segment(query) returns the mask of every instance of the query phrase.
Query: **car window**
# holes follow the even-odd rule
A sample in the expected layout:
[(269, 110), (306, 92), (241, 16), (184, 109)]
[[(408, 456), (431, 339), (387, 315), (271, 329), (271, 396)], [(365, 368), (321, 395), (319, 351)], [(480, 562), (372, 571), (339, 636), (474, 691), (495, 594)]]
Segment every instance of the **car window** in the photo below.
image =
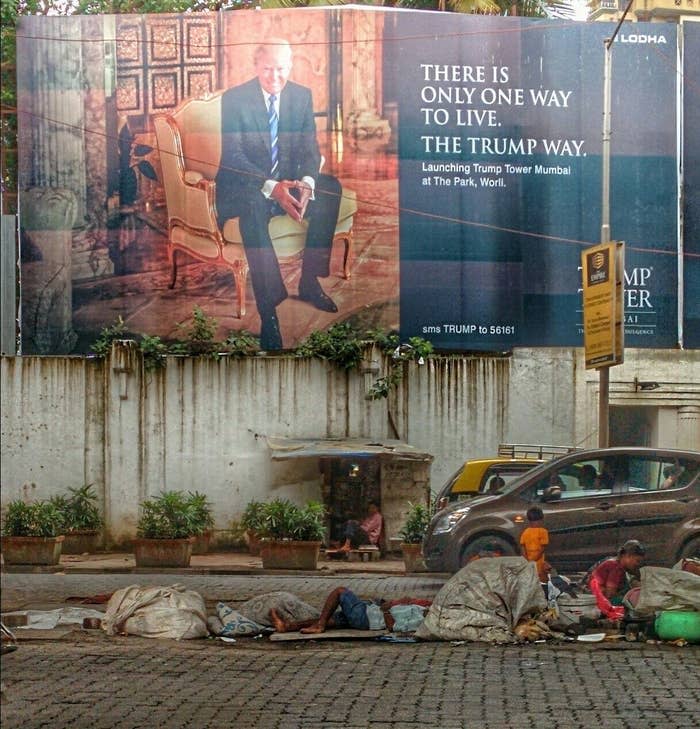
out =
[(584, 497), (603, 496), (613, 493), (613, 480), (604, 471), (603, 463), (599, 459), (589, 460), (572, 463), (562, 467), (548, 470), (537, 483), (534, 495), (536, 500), (544, 501), (565, 500)]
[(629, 491), (647, 491), (666, 490), (685, 487), (697, 478), (700, 468), (700, 462), (684, 459), (653, 459), (633, 458), (630, 463)]
[(596, 459), (577, 462), (557, 470), (550, 470), (538, 481), (534, 495), (536, 500), (564, 500), (576, 498), (602, 496), (613, 494), (655, 491), (667, 489), (682, 488), (698, 478), (700, 463), (686, 459), (674, 461), (660, 457), (622, 454), (603, 459)]
[(523, 474), (527, 469), (525, 468), (514, 471), (509, 471), (501, 469), (493, 469), (487, 476), (480, 488), (480, 493), (502, 493), (504, 487)]

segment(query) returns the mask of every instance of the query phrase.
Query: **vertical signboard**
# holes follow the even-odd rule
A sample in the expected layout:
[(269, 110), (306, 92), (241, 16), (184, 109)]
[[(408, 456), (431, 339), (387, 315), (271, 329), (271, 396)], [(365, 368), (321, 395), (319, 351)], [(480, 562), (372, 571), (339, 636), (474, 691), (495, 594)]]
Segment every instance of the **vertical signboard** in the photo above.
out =
[(587, 248), (581, 255), (585, 364), (587, 369), (621, 364), (624, 356), (623, 299), (624, 244), (613, 242)]

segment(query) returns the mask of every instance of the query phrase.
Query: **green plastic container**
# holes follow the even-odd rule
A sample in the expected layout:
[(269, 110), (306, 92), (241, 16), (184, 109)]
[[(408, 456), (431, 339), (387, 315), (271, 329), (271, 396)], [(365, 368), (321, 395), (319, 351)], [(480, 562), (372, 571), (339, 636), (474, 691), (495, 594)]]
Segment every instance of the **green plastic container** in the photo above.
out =
[(655, 630), (659, 638), (666, 640), (684, 639), (692, 643), (700, 643), (700, 612), (694, 611), (663, 611), (657, 617), (655, 623)]

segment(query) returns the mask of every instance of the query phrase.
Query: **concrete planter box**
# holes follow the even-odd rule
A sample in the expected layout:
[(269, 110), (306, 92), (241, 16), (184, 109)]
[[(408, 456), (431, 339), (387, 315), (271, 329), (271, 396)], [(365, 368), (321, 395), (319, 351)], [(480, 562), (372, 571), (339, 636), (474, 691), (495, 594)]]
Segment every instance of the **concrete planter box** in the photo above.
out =
[(136, 567), (189, 567), (195, 537), (177, 539), (136, 539), (133, 543)]
[(402, 543), (401, 548), (406, 572), (416, 572), (425, 571), (425, 565), (422, 556), (422, 545), (419, 543)]
[(82, 531), (75, 531), (66, 533), (63, 544), (62, 553), (73, 555), (88, 553), (92, 554), (98, 550), (101, 539), (101, 535), (100, 531), (94, 530), (84, 530)]
[(262, 543), (261, 540), (256, 533), (250, 530), (246, 530), (246, 535), (249, 554), (253, 556), (260, 556), (261, 552), (261, 547)]
[(285, 540), (262, 540), (261, 546), (262, 565), (264, 569), (281, 569), (316, 570), (321, 543), (320, 541), (308, 542)]
[(201, 534), (195, 536), (192, 551), (192, 555), (204, 555), (208, 553), (212, 535), (212, 531), (206, 531)]
[(2, 551), (5, 564), (10, 565), (57, 565), (60, 559), (64, 535), (54, 537), (31, 537), (5, 536), (1, 538)]

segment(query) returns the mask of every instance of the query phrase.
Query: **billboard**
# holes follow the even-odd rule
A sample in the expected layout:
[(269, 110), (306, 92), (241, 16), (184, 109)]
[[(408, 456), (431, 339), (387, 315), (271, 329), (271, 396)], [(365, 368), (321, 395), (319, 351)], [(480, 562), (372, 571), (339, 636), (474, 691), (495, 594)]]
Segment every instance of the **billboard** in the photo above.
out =
[[(102, 329), (121, 317), (128, 331), (175, 339), (196, 305), (219, 322), (218, 337), (243, 329), (261, 336), (264, 349), (291, 348), (315, 330), (346, 321), (361, 329), (381, 328), (430, 339), (438, 349), (501, 351), (517, 346), (583, 346), (580, 253), (600, 238), (603, 41), (613, 26), (429, 12), (328, 8), (208, 14), (21, 18), (18, 34), (18, 96), (21, 191), (23, 352), (85, 352)], [(676, 347), (679, 332), (677, 27), (639, 24), (620, 35), (613, 54), (612, 235), (626, 241), (625, 338), (630, 347)]]

